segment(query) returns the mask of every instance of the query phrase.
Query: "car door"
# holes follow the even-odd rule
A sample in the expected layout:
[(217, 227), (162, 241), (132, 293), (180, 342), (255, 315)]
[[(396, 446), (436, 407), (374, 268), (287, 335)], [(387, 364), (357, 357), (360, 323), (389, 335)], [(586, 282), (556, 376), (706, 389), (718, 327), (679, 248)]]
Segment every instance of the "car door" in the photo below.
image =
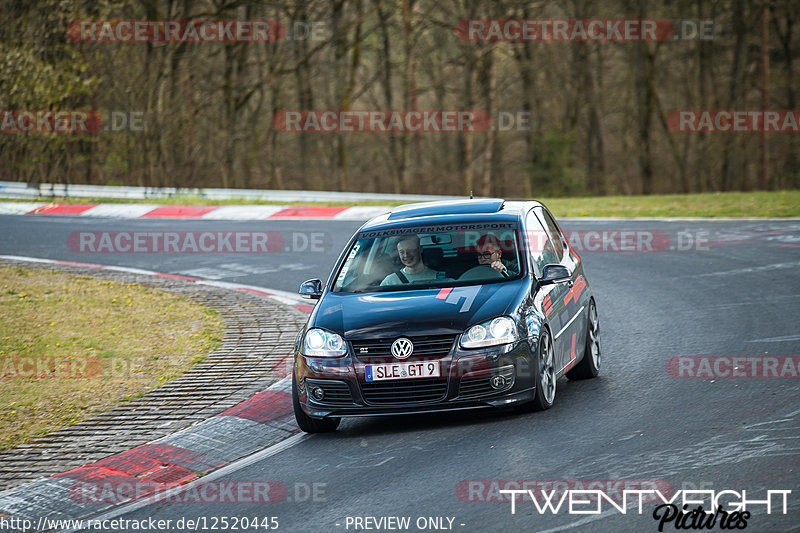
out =
[(563, 252), (561, 263), (569, 269), (572, 275), (572, 282), (569, 293), (564, 297), (568, 300), (567, 305), (571, 319), (575, 318), (569, 328), (569, 355), (566, 359), (564, 370), (568, 370), (577, 363), (576, 357), (582, 353), (586, 341), (588, 316), (586, 312), (589, 303), (590, 291), (586, 289), (587, 285), (582, 262), (580, 257), (568, 243), (566, 236), (552, 215), (546, 208), (542, 208), (540, 213), (551, 233), (558, 236), (562, 242)]
[[(541, 286), (537, 291), (535, 303), (540, 306), (551, 329), (555, 354), (555, 366), (557, 371), (561, 370), (569, 360), (570, 349), (571, 345), (567, 345), (565, 354), (564, 338), (570, 325), (571, 313), (572, 308), (571, 301), (567, 296), (571, 288), (571, 282), (560, 282)], [(564, 252), (560, 236), (556, 242), (550, 232), (534, 208), (528, 214), (526, 218), (526, 244), (535, 276), (541, 278), (544, 266), (551, 264), (561, 264)], [(571, 338), (567, 339), (572, 342)]]

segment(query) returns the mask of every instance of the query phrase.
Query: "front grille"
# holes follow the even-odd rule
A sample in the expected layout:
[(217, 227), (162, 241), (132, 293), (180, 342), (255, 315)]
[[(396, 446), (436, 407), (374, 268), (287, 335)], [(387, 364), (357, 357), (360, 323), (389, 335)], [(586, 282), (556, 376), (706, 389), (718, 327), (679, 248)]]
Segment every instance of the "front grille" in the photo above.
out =
[(396, 381), (365, 382), (360, 383), (365, 400), (371, 404), (382, 405), (438, 401), (445, 397), (447, 390), (447, 378), (421, 378)]
[[(413, 352), (409, 360), (418, 360), (437, 359), (447, 356), (450, 352), (456, 337), (455, 335), (433, 335), (427, 336), (406, 337), (412, 341), (414, 347)], [(392, 358), (391, 347), (396, 338), (386, 339), (355, 340), (351, 341), (354, 355), (361, 361), (366, 363), (375, 362), (376, 360), (385, 361)]]
[(317, 400), (310, 396), (313, 402), (326, 405), (353, 405), (352, 395), (349, 387), (345, 382), (333, 380), (328, 380), (306, 379), (306, 386), (308, 390), (315, 387), (321, 387), (324, 392), (324, 396), (322, 400)]
[[(459, 386), (459, 398), (467, 398), (491, 395), (508, 390), (513, 386), (515, 377), (513, 364), (497, 369), (493, 369), (492, 371), (473, 376), (467, 375), (461, 378)], [(506, 382), (505, 386), (500, 389), (495, 389), (489, 384), (492, 377), (498, 374), (505, 378)]]

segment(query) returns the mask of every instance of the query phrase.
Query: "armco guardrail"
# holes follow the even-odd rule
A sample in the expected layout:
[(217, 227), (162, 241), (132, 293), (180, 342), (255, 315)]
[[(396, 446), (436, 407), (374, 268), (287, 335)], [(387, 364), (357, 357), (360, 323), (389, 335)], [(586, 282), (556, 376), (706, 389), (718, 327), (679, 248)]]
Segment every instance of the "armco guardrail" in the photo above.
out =
[(42, 198), (104, 198), (127, 199), (167, 199), (179, 196), (195, 196), (215, 200), (227, 200), (234, 199), (283, 202), (346, 202), (393, 201), (404, 202), (459, 199), (464, 197), (456, 196), (424, 195), (320, 191), (204, 188), (156, 188), (148, 187), (51, 184), (47, 183), (33, 184), (18, 182), (0, 181), (0, 197), (5, 198), (33, 199)]

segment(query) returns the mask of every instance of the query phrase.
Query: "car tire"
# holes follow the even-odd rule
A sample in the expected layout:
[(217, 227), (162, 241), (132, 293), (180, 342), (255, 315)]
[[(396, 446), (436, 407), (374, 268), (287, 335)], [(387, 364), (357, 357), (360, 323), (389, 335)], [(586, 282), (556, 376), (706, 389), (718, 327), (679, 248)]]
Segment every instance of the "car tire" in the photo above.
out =
[(599, 371), (601, 350), (600, 352), (600, 330), (596, 307), (594, 300), (590, 300), (587, 318), (587, 331), (584, 355), (580, 362), (572, 369), (567, 372), (566, 376), (571, 380), (589, 379), (597, 376)]
[(299, 428), (306, 433), (321, 433), (332, 432), (336, 430), (340, 424), (341, 418), (332, 418), (318, 419), (310, 417), (303, 411), (299, 401), (299, 394), (297, 388), (297, 382), (293, 372), (292, 379), (292, 394), (293, 406), (295, 418)]
[(533, 400), (519, 406), (517, 410), (521, 412), (529, 412), (545, 410), (550, 408), (554, 404), (556, 393), (556, 383), (555, 358), (552, 339), (548, 330), (543, 328), (538, 342), (534, 364), (535, 387)]

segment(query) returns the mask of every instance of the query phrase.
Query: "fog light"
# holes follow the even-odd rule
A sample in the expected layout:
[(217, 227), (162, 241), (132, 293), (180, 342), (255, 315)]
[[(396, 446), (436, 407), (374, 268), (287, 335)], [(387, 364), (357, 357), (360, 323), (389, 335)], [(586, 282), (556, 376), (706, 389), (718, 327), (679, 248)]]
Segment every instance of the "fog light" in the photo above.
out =
[(501, 375), (494, 375), (490, 380), (490, 385), (493, 389), (498, 390), (504, 388), (506, 385), (506, 379)]
[(324, 397), (324, 392), (322, 388), (320, 387), (315, 387), (310, 389), (310, 391), (315, 400), (322, 400)]

